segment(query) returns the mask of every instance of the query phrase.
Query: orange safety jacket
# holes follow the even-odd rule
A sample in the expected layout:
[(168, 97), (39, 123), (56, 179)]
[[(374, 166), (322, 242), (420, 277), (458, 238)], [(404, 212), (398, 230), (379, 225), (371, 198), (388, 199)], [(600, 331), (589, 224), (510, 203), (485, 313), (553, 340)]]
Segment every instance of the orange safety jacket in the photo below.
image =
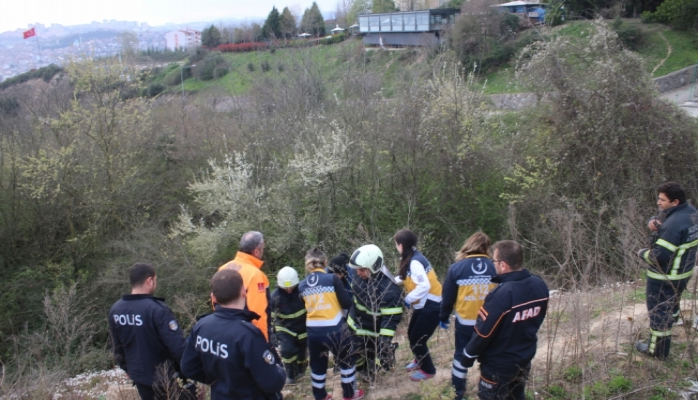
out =
[(220, 267), (219, 271), (235, 264), (240, 266), (238, 270), (242, 277), (244, 286), (247, 291), (246, 305), (248, 310), (255, 312), (260, 318), (251, 322), (262, 331), (267, 341), (269, 341), (269, 333), (270, 329), (269, 322), (269, 281), (266, 275), (260, 269), (264, 262), (249, 254), (238, 251), (234, 259)]

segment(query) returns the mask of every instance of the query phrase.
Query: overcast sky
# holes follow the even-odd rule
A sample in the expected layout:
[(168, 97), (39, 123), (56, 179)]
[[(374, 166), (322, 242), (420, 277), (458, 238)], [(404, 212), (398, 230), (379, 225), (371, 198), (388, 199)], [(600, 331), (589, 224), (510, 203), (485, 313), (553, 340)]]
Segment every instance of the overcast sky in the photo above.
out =
[[(72, 25), (83, 24), (107, 19), (146, 22), (154, 26), (170, 23), (181, 24), (188, 22), (210, 21), (235, 18), (254, 18), (265, 17), (271, 10), (272, 6), (276, 6), (280, 11), (287, 6), (291, 9), (296, 8), (301, 11), (311, 6), (313, 0), (105, 0), (29, 0), (25, 1), (7, 0), (0, 10), (0, 32), (12, 30), (19, 28), (26, 29), (34, 23)], [(337, 0), (315, 0), (323, 13), (335, 11)]]

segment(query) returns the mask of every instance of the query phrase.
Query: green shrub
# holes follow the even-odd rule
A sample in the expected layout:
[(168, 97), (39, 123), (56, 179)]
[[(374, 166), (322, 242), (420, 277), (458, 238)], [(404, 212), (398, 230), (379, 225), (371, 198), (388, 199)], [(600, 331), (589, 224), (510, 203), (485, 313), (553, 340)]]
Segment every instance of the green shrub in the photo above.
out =
[(582, 376), (582, 370), (579, 366), (575, 365), (568, 367), (564, 372), (564, 379), (570, 382), (575, 383), (581, 382)]
[(19, 103), (18, 102), (15, 98), (0, 98), (0, 111), (6, 114), (10, 115), (14, 115), (20, 107)]
[(154, 97), (163, 92), (165, 88), (166, 87), (160, 84), (150, 84), (145, 90), (144, 96), (149, 97)]
[(568, 399), (569, 397), (568, 393), (566, 391), (563, 386), (559, 385), (553, 385), (549, 387), (548, 387), (547, 391), (548, 393), (551, 397), (550, 398), (558, 400)]
[(333, 35), (333, 36), (320, 39), (319, 43), (324, 45), (328, 45), (332, 44), (339, 43), (345, 40), (346, 36), (344, 33), (340, 33), (342, 34)]
[(247, 68), (249, 72), (254, 72), (256, 68), (253, 63), (249, 62), (247, 65)]
[(271, 70), (271, 68), (270, 63), (266, 60), (265, 60), (260, 63), (260, 67), (262, 71), (263, 72), (267, 72)]
[(217, 79), (227, 74), (230, 70), (230, 66), (223, 56), (218, 52), (208, 54), (198, 65), (196, 69), (197, 79), (204, 81), (207, 80)]
[(564, 13), (563, 15), (564, 10), (562, 7), (563, 3), (554, 2), (550, 4), (546, 11), (545, 18), (545, 24), (549, 26), (558, 26), (564, 22)]
[(644, 33), (638, 25), (624, 22), (618, 17), (611, 25), (614, 30), (625, 47), (632, 50), (636, 50), (642, 42), (644, 35)]
[(608, 385), (608, 389), (613, 393), (623, 393), (627, 392), (631, 390), (633, 386), (633, 384), (631, 380), (623, 376), (619, 375), (612, 377)]
[(675, 29), (684, 30), (694, 29), (698, 28), (698, 0), (665, 0), (654, 12), (644, 11), (641, 16), (643, 22), (649, 23), (656, 22), (667, 24)]

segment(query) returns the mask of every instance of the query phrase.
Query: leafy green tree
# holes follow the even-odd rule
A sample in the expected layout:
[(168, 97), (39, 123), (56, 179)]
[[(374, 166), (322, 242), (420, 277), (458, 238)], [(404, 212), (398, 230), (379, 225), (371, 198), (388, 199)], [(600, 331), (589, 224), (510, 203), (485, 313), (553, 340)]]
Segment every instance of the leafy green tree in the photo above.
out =
[(320, 10), (315, 1), (312, 6), (304, 12), (301, 23), (301, 29), (305, 32), (312, 34), (314, 36), (325, 36), (326, 34), (325, 28), (324, 19)]
[(395, 5), (394, 0), (372, 0), (372, 13), (386, 13), (398, 11), (398, 9)]
[(272, 39), (279, 38), (282, 36), (280, 23), (281, 21), (281, 16), (275, 6), (274, 6), (268, 16), (263, 26), (262, 30), (262, 34), (265, 38)]
[(681, 30), (698, 29), (698, 0), (666, 0), (653, 12), (646, 11), (642, 13), (642, 18), (644, 22), (658, 22), (670, 25), (672, 28)]
[(202, 45), (210, 48), (214, 48), (222, 43), (222, 37), (220, 31), (213, 25), (209, 26), (211, 27), (205, 29), (202, 33)]
[(296, 30), (296, 22), (295, 18), (290, 11), (288, 7), (285, 7), (282, 12), (279, 24), (279, 28), (282, 35), (286, 38), (290, 38), (295, 34)]

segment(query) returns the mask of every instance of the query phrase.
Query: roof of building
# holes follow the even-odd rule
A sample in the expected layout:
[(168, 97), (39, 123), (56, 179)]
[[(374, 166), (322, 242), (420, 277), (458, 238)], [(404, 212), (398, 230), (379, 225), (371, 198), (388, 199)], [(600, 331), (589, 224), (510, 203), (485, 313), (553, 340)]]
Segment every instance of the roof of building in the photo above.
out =
[(546, 3), (539, 2), (535, 1), (527, 1), (515, 0), (517, 1), (513, 1), (497, 5), (492, 5), (492, 7), (506, 7), (523, 6), (542, 5), (546, 5)]

